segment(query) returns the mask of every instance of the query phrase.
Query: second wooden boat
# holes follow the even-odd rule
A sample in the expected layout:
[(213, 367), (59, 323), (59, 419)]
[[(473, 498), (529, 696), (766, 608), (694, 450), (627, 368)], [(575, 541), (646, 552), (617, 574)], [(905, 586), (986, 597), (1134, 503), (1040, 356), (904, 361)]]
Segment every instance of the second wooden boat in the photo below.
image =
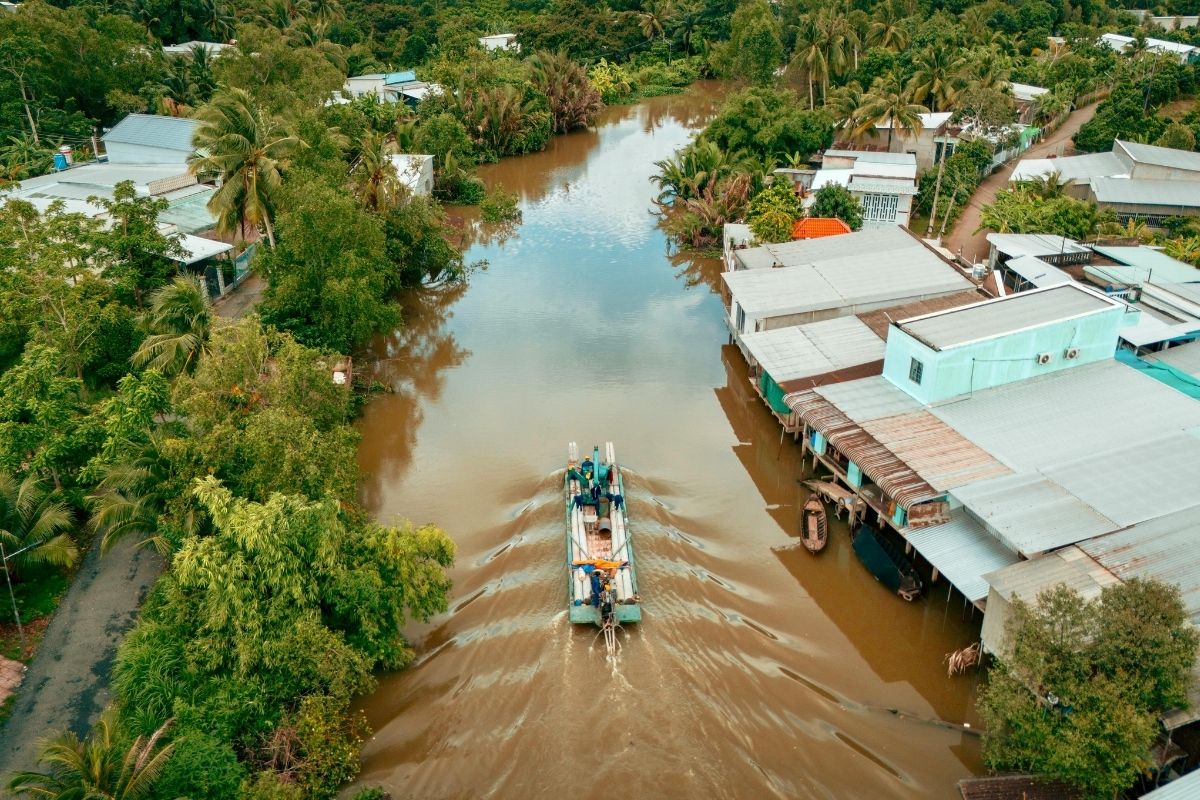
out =
[(875, 529), (864, 524), (855, 532), (853, 540), (853, 549), (866, 568), (885, 586), (905, 600), (911, 602), (920, 596), (923, 586), (922, 580), (908, 557)]
[(813, 494), (808, 499), (803, 508), (801, 536), (805, 548), (814, 554), (823, 550), (827, 543), (828, 537), (828, 522), (824, 505), (818, 496)]

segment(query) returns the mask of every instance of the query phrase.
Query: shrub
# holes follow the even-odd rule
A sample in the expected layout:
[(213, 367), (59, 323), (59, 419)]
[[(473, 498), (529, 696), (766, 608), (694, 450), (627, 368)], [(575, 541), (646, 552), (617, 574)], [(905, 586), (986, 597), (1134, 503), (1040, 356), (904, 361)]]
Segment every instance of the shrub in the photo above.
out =
[(492, 223), (518, 221), (521, 217), (521, 212), (517, 205), (518, 197), (516, 193), (508, 192), (501, 186), (497, 185), (487, 192), (480, 204), (481, 216), (484, 221)]
[(177, 732), (173, 738), (175, 749), (155, 786), (156, 794), (162, 797), (202, 797), (208, 800), (236, 800), (242, 796), (241, 787), (247, 776), (246, 769), (239, 761), (231, 745), (201, 731), (190, 730), (185, 732)]

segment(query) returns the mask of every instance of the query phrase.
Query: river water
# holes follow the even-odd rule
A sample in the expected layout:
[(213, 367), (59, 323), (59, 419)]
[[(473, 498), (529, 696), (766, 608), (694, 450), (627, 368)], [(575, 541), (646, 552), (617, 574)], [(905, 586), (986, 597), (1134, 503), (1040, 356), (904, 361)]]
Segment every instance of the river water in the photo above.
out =
[[(374, 396), (360, 421), (364, 503), (380, 519), (436, 523), (458, 542), (451, 611), (406, 630), (419, 654), (410, 670), (380, 678), (378, 690), (361, 703), (376, 734), (366, 743), (360, 784), (384, 785), (396, 798), (763, 798), (952, 798), (957, 780), (981, 770), (974, 712), (975, 676), (946, 678), (944, 655), (975, 640), (978, 627), (940, 587), (912, 606), (885, 591), (856, 561), (843, 528), (834, 524), (829, 547), (821, 555), (771, 549), (796, 540), (802, 489), (800, 447), (787, 440), (747, 382), (745, 363), (728, 341), (717, 289), (719, 261), (673, 256), (651, 210), (653, 163), (679, 148), (712, 115), (722, 89), (702, 84), (689, 93), (606, 110), (594, 130), (556, 138), (546, 152), (483, 168), (481, 177), (518, 193), (524, 221), (513, 230), (479, 232), (467, 218), (468, 261), (483, 261), (465, 286), (429, 291), (409, 299), (404, 329), (374, 345), (376, 379), (394, 391)], [(611, 439), (624, 466), (645, 620), (627, 631), (617, 659), (608, 661), (595, 630), (567, 624), (561, 474), (568, 440), (586, 449)]]

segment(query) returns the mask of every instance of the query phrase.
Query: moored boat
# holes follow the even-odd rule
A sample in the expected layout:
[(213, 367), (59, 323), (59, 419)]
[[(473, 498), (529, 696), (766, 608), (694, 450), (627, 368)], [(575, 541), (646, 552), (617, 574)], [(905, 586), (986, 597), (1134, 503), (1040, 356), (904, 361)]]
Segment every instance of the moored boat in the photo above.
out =
[(854, 534), (853, 549), (866, 568), (885, 586), (905, 600), (910, 602), (919, 597), (923, 587), (922, 581), (911, 561), (878, 531), (863, 523)]
[(572, 623), (591, 624), (604, 627), (606, 620), (618, 624), (640, 622), (641, 616), (633, 551), (622, 474), (615, 460), (613, 443), (606, 443), (603, 459), (598, 446), (581, 460), (576, 443), (569, 444), (567, 468), (564, 480), (566, 527), (568, 602), (569, 619)]
[(827, 543), (828, 535), (828, 524), (826, 512), (823, 504), (818, 496), (813, 494), (808, 499), (803, 508), (802, 517), (801, 537), (805, 548), (814, 554), (823, 550)]

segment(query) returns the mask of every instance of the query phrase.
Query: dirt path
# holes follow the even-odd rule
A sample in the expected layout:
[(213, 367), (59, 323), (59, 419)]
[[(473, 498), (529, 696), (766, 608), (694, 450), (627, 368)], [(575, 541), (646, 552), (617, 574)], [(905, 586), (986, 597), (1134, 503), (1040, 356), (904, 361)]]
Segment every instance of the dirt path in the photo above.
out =
[[(982, 181), (943, 243), (946, 248), (976, 263), (986, 259), (988, 248), (986, 237), (987, 231), (976, 232), (980, 225), (982, 207), (992, 202), (998, 192), (1006, 186), (1019, 158), (1001, 167)], [(1073, 154), (1074, 150), (1071, 140), (1080, 127), (1095, 115), (1097, 104), (1092, 104), (1075, 110), (1062, 125), (1048, 137), (1028, 150), (1020, 158), (1042, 158), (1054, 155), (1060, 156)]]
[(19, 689), (11, 717), (0, 731), (0, 781), (6, 782), (9, 771), (34, 768), (38, 750), (37, 739), (65, 729), (84, 735), (109, 701), (108, 683), (118, 644), (135, 620), (140, 602), (162, 568), (162, 559), (146, 548), (135, 550), (133, 541), (124, 541), (101, 559), (98, 541), (88, 554), (50, 625)]

